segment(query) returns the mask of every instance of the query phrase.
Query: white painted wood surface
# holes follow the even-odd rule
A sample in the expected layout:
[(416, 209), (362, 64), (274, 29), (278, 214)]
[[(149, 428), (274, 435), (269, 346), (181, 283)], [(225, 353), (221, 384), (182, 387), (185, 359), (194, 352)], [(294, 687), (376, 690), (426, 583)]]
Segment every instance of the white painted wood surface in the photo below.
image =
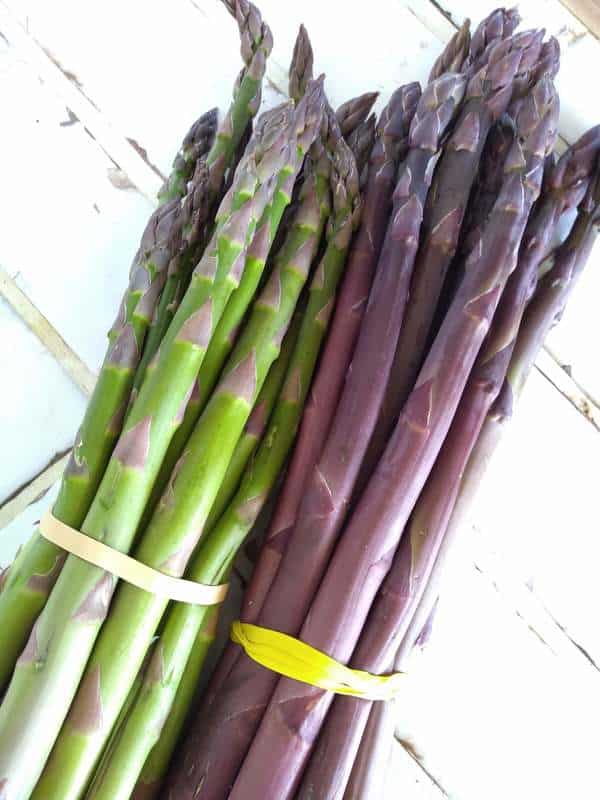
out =
[[(432, 800), (444, 795), (470, 799), (594, 797), (594, 724), (598, 717), (600, 639), (594, 613), (600, 602), (597, 483), (600, 472), (600, 433), (564, 395), (600, 400), (599, 338), (600, 252), (598, 248), (564, 319), (548, 340), (549, 350), (558, 362), (569, 366), (574, 382), (546, 354), (531, 379), (511, 432), (498, 455), (472, 513), (462, 550), (446, 587), (431, 646), (413, 666), (405, 701), (400, 704), (398, 735), (409, 742), (440, 790), (419, 767), (399, 744), (388, 788), (388, 796)], [(225, 109), (239, 65), (237, 29), (217, 0), (174, 0), (164, 3), (136, 0), (78, 3), (73, 0), (0, 0), (0, 87), (3, 122), (0, 264), (87, 370), (88, 378), (98, 369), (105, 347), (105, 332), (112, 321), (132, 257), (151, 206), (148, 197), (169, 164), (188, 124), (213, 104)], [(305, 0), (301, 5), (263, 0), (260, 6), (276, 37), (263, 102), (273, 106), (286, 84), (286, 69), (299, 22), (305, 22), (314, 44), (316, 70), (327, 73), (326, 86), (334, 105), (365, 90), (380, 90), (379, 108), (399, 83), (424, 79), (446, 40), (467, 14), (476, 22), (494, 6), (489, 0), (444, 0), (438, 7), (427, 0), (375, 0), (366, 8), (363, 0)], [(85, 407), (84, 393), (4, 302), (0, 300), (1, 375), (0, 563), (7, 563), (50, 501), (58, 469), (52, 466), (11, 503), (1, 505), (16, 489), (27, 484), (69, 444)], [(545, 25), (563, 46), (561, 135), (569, 142), (600, 117), (594, 78), (600, 68), (600, 43), (556, 0), (529, 0), (519, 4), (526, 25)], [(142, 159), (131, 141), (148, 153)], [(138, 188), (126, 188), (128, 176)]]

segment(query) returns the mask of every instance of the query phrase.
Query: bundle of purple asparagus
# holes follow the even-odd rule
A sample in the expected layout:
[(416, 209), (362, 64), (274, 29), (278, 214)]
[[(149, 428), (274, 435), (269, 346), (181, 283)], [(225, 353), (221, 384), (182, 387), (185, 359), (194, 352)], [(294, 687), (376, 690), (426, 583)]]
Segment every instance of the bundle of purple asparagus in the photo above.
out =
[[(273, 39), (257, 8), (247, 0), (223, 0), (240, 27), (243, 68), (235, 84), (231, 107), (218, 126), (215, 110), (201, 116), (184, 139), (137, 252), (104, 364), (51, 514), (54, 525), (105, 546), (107, 563), (78, 557), (48, 540), (44, 523), (3, 577), (0, 595), (0, 796), (9, 800), (122, 800), (163, 796), (183, 800), (342, 800), (379, 797), (393, 708), (366, 695), (344, 696), (304, 680), (302, 670), (280, 673), (230, 641), (200, 697), (196, 696), (214, 640), (221, 596), (211, 605), (182, 601), (181, 586), (220, 587), (230, 579), (238, 551), (263, 526), (263, 542), (238, 615), (241, 624), (294, 638), (356, 671), (385, 676), (401, 670), (411, 649), (428, 634), (440, 590), (440, 578), (465, 512), (545, 336), (560, 314), (589, 256), (600, 217), (600, 125), (555, 157), (559, 103), (553, 80), (559, 68), (559, 45), (539, 30), (517, 32), (517, 12), (497, 8), (472, 33), (466, 22), (433, 65), (427, 85), (408, 84), (391, 93), (378, 117), (370, 112), (378, 95), (369, 91), (332, 110), (322, 78), (313, 77), (315, 54), (302, 26), (290, 61), (289, 101), (260, 115), (261, 84)], [(121, 575), (117, 550), (178, 591), (162, 592)], [(555, 232), (574, 213), (576, 222), (542, 274)]]

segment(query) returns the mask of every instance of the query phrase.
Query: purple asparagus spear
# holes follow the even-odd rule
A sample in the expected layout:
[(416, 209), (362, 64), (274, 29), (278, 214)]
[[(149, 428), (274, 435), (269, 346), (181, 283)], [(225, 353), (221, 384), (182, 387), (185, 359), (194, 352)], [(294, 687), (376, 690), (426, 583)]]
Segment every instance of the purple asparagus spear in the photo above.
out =
[[(506, 178), (482, 238), (482, 245), (469, 256), (465, 277), (451, 305), (384, 454), (341, 539), (300, 632), (301, 639), (346, 664), (358, 640), (374, 598), (390, 566), (403, 529), (446, 436), (475, 358), (488, 330), (504, 286), (517, 262), (519, 246), (532, 205), (539, 194), (545, 157), (555, 141), (558, 110), (557, 96), (551, 80), (545, 79), (536, 85), (524, 103), (517, 118), (518, 138), (506, 163)], [(230, 795), (230, 800), (276, 797), (281, 800), (292, 797), (333, 697), (332, 693), (281, 677)]]
[[(420, 100), (410, 128), (408, 155), (400, 170), (394, 194), (394, 206), (351, 366), (331, 430), (319, 462), (312, 470), (286, 550), (259, 616), (259, 624), (294, 634), (298, 632), (319, 583), (343, 520), (349, 495), (374, 423), (385, 384), (406, 299), (410, 274), (416, 251), (423, 206), (438, 153), (439, 143), (463, 96), (466, 81), (461, 75), (446, 75), (427, 87)], [(221, 798), (231, 785), (260, 721), (261, 715), (277, 682), (277, 676), (254, 663), (242, 654), (227, 677), (210, 709), (206, 729), (190, 739), (180, 779), (172, 785), (177, 794), (191, 797), (200, 784), (205, 798)], [(296, 581), (299, 557), (303, 566), (302, 581)], [(346, 462), (345, 455), (352, 455), (352, 463)], [(387, 346), (381, 347), (389, 330)]]

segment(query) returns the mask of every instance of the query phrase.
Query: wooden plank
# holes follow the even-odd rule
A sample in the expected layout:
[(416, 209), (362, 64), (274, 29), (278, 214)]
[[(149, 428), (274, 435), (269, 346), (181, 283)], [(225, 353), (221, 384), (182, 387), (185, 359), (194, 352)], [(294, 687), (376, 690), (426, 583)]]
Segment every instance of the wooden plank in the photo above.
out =
[(0, 153), (0, 169), (4, 190), (0, 198), (0, 217), (11, 222), (4, 226), (0, 246), (0, 260), (14, 283), (11, 295), (19, 311), (29, 308), (27, 323), (33, 324), (34, 305), (38, 312), (38, 329), (50, 332), (44, 318), (57, 332), (55, 352), (62, 350), (59, 340), (84, 364), (90, 374), (99, 368), (106, 348), (106, 332), (112, 323), (127, 279), (129, 267), (151, 207), (138, 192), (116, 187), (113, 182), (116, 165), (90, 136), (83, 124), (41, 80), (35, 69), (19, 55), (19, 51), (2, 39), (0, 43), (0, 94), (3, 110), (3, 147)]
[(162, 183), (162, 177), (112, 125), (78, 86), (21, 25), (4, 2), (0, 2), (0, 26), (4, 35), (13, 45), (18, 47), (21, 55), (34, 65), (43, 80), (62, 97), (65, 103), (90, 131), (93, 136), (117, 164), (127, 175), (131, 181), (152, 203), (156, 203), (156, 195)]
[(473, 504), (469, 519), (470, 525), (478, 531), (478, 554), (486, 553), (487, 563), (494, 563), (496, 574), (509, 576), (512, 584), (530, 587), (541, 605), (550, 612), (571, 637), (600, 664), (600, 639), (595, 610), (600, 604), (600, 588), (596, 575), (596, 566), (600, 559), (600, 541), (597, 535), (597, 477), (600, 472), (600, 436), (560, 393), (549, 390), (546, 379), (535, 370), (530, 377), (512, 423), (493, 460), (488, 473)]
[(387, 774), (385, 789), (385, 800), (399, 800), (399, 798), (406, 798), (406, 800), (438, 800), (448, 797), (447, 793), (428, 775), (419, 762), (399, 741), (395, 740), (392, 747), (392, 751)]
[(501, 595), (485, 577), (466, 563), (456, 570), (442, 598), (430, 645), (411, 668), (398, 703), (397, 736), (448, 795), (463, 800), (503, 800), (507, 797), (557, 799), (567, 797), (587, 797), (596, 780), (594, 731), (600, 706), (600, 674), (591, 668), (574, 669), (531, 632), (526, 623), (515, 614), (508, 614)]
[(596, 37), (600, 38), (600, 3), (596, 0), (562, 0), (563, 4), (573, 13), (575, 17), (583, 23)]

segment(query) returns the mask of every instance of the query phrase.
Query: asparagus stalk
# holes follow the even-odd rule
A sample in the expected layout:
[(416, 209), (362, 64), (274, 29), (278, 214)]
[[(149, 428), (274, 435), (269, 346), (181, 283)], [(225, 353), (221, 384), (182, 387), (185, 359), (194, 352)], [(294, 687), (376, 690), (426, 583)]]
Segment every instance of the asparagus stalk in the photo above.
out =
[[(328, 230), (329, 246), (314, 278), (298, 341), (286, 378), (283, 390), (275, 409), (266, 434), (232, 502), (214, 529), (201, 545), (190, 570), (190, 577), (194, 580), (211, 583), (225, 579), (238, 549), (253, 526), (278, 476), (292, 441), (326, 325), (332, 297), (345, 260), (345, 254), (357, 216), (358, 190), (356, 168), (352, 158), (336, 126), (330, 129), (331, 146), (335, 148), (334, 181), (335, 208), (333, 221)], [(172, 610), (159, 641), (163, 674), (170, 676), (143, 698), (144, 706), (136, 707), (127, 724), (127, 744), (112, 762), (94, 796), (100, 798), (128, 797), (149, 752), (157, 738), (161, 721), (168, 711), (180, 681), (194, 637), (203, 626), (205, 610), (179, 604)], [(311, 253), (304, 248), (307, 269), (315, 254), (321, 236), (316, 228), (311, 235)], [(288, 254), (294, 260), (296, 250)], [(313, 181), (311, 192), (317, 192)]]
[[(360, 228), (351, 246), (349, 258), (330, 330), (304, 414), (298, 438), (273, 520), (244, 597), (241, 618), (247, 622), (255, 622), (285, 550), (303, 492), (307, 476), (315, 465), (335, 411), (360, 328), (373, 275), (387, 226), (397, 165), (404, 156), (408, 146), (408, 132), (420, 94), (419, 84), (408, 84), (394, 92), (378, 123), (378, 136), (371, 154)], [(240, 651), (230, 643), (215, 671), (202, 706), (203, 712), (209, 706)]]
[(233, 497), (240, 483), (243, 474), (265, 432), (267, 424), (277, 401), (299, 333), (301, 316), (298, 311), (282, 342), (280, 355), (271, 368), (261, 390), (256, 399), (256, 403), (240, 437), (215, 500), (206, 521), (205, 530), (211, 531)]
[[(475, 245), (481, 233), (481, 229), (493, 206), (501, 184), (504, 160), (512, 145), (515, 135), (514, 118), (518, 112), (525, 86), (515, 87), (513, 100), (506, 113), (501, 116), (491, 129), (483, 152), (478, 179), (470, 199), (465, 222), (462, 229), (459, 250), (460, 257), (466, 257)], [(540, 76), (547, 75), (552, 78), (557, 74), (560, 62), (560, 49), (556, 38), (552, 38), (542, 44), (539, 58), (531, 72), (532, 76)], [(446, 293), (457, 286), (462, 276), (454, 273), (450, 286), (445, 287)], [(445, 303), (441, 300), (438, 315)], [(556, 157), (554, 153), (549, 156), (550, 161)]]
[(485, 141), (493, 122), (506, 110), (512, 94), (515, 77), (522, 73), (527, 74), (531, 66), (536, 63), (541, 47), (542, 32), (524, 32), (492, 44), (486, 51), (486, 63), (470, 78), (465, 102), (438, 166), (425, 211), (422, 240), (411, 285), (411, 300), (398, 342), (381, 415), (371, 443), (359, 485), (364, 486), (386, 443), (417, 376), (425, 354), (435, 313), (448, 269), (457, 250), (460, 232), (470, 192), (475, 181)]
[[(136, 559), (169, 574), (181, 575), (202, 533), (206, 519), (236, 444), (269, 368), (277, 356), (304, 280), (302, 265), (284, 263), (275, 272), (258, 301), (221, 380), (192, 435), (136, 552)], [(78, 797), (88, 780), (167, 604), (163, 599), (124, 583), (120, 588), (86, 668), (78, 692), (33, 797)], [(319, 129), (324, 97), (319, 83), (299, 106), (285, 132), (287, 139), (283, 158), (274, 159), (279, 174), (295, 156), (298, 119), (312, 120), (313, 137)], [(102, 700), (102, 712), (93, 729), (80, 730), (79, 716), (89, 686), (95, 686)], [(150, 380), (160, 377), (160, 361)], [(185, 385), (190, 389), (195, 379), (195, 371)], [(314, 235), (310, 229), (304, 235), (309, 243)], [(212, 298), (214, 311), (218, 293), (214, 290)], [(278, 175), (272, 175), (271, 182), (275, 187)], [(309, 248), (304, 241), (301, 251)], [(144, 385), (139, 402), (144, 399)], [(185, 298), (178, 315), (185, 307)]]
[(368, 721), (355, 759), (350, 777), (343, 795), (344, 800), (379, 800), (385, 796), (384, 788), (387, 775), (387, 767), (391, 757), (397, 708), (395, 701), (391, 701), (375, 703), (370, 712)]
[(431, 82), (447, 72), (461, 72), (466, 64), (469, 54), (471, 41), (470, 28), (470, 20), (466, 19), (462, 26), (452, 37), (440, 55), (434, 63), (429, 75), (428, 82)]
[(369, 158), (375, 141), (376, 131), (376, 118), (374, 114), (371, 114), (352, 131), (347, 137), (347, 143), (355, 158), (360, 179), (361, 186), (361, 190), (367, 185), (368, 175)]
[[(502, 290), (517, 261), (518, 248), (532, 204), (539, 193), (544, 159), (555, 142), (558, 111), (556, 92), (547, 78), (535, 86), (518, 114), (518, 144), (507, 162), (507, 176), (483, 236), (483, 247), (471, 253), (465, 278), (451, 305), (384, 454), (338, 545), (300, 632), (301, 639), (346, 664), (358, 640), (374, 598), (388, 570), (403, 529), (447, 433), (476, 356), (486, 334)], [(299, 777), (333, 698), (331, 693), (281, 677), (231, 792), (231, 800), (269, 797), (288, 798), (296, 791)], [(268, 751), (270, 770), (261, 767)]]
[(201, 116), (193, 123), (182, 142), (172, 165), (171, 172), (158, 194), (158, 199), (161, 204), (183, 197), (186, 192), (186, 187), (194, 172), (197, 161), (204, 158), (210, 151), (214, 142), (218, 121), (218, 110), (215, 107)]
[[(193, 228), (195, 243), (205, 235), (205, 228), (222, 196), (226, 172), (231, 166), (238, 146), (243, 137), (249, 123), (260, 107), (262, 81), (266, 66), (266, 61), (271, 51), (273, 43), (270, 29), (263, 21), (257, 8), (247, 0), (222, 0), (238, 23), (241, 41), (241, 53), (244, 66), (236, 81), (231, 106), (218, 131), (211, 148), (206, 157), (208, 177), (204, 203)], [(178, 255), (169, 266), (167, 277), (136, 374), (134, 386), (136, 393), (142, 384), (148, 368), (173, 317), (181, 284), (185, 281), (186, 265), (193, 250), (190, 242), (186, 242), (186, 250)]]
[[(393, 352), (394, 329), (399, 326), (405, 302), (409, 275), (416, 250), (422, 209), (441, 136), (451, 121), (464, 92), (465, 80), (459, 76), (447, 76), (430, 85), (420, 100), (410, 130), (410, 151), (397, 179), (391, 222), (387, 230), (377, 271), (349, 372), (342, 393), (339, 407), (320, 458), (310, 475), (288, 545), (259, 616), (259, 624), (294, 634), (299, 628), (330, 555), (343, 518), (347, 496), (360, 461), (354, 457), (368, 441), (370, 426), (376, 417), (381, 390)], [(189, 754), (179, 780), (172, 789), (192, 795), (200, 782), (207, 797), (222, 797), (230, 785), (260, 722), (260, 716), (278, 678), (240, 654), (209, 711), (210, 728), (204, 732), (194, 730), (184, 750)], [(300, 562), (303, 566), (302, 581), (288, 580)], [(236, 728), (235, 742), (230, 740), (232, 722)], [(238, 726), (237, 719), (244, 719), (243, 730)], [(392, 342), (386, 347), (385, 334)]]
[(469, 53), (469, 59), (470, 67), (474, 72), (480, 69), (486, 57), (485, 53), (489, 46), (511, 36), (514, 32), (521, 20), (517, 9), (498, 8), (494, 10), (478, 25), (471, 38)]
[(309, 81), (313, 79), (313, 72), (314, 56), (312, 46), (306, 28), (301, 23), (295, 43), (289, 70), (289, 75), (288, 94), (296, 103), (300, 100), (304, 94)]
[[(160, 736), (147, 757), (132, 796), (148, 799), (157, 794), (179, 735), (189, 711), (206, 658), (215, 636), (218, 609), (214, 607), (204, 617), (184, 669), (167, 718), (160, 732)], [(235, 492), (245, 468), (262, 436), (283, 382), (299, 331), (301, 315), (297, 313), (284, 338), (279, 356), (269, 371), (244, 430), (235, 450), (205, 526), (210, 532)], [(94, 786), (101, 780), (104, 770), (102, 764), (95, 775)]]
[(465, 519), (495, 450), (512, 418), (514, 410), (538, 353), (550, 329), (558, 322), (584, 268), (597, 237), (597, 227), (600, 222), (600, 162), (585, 197), (579, 206), (577, 218), (565, 242), (557, 249), (555, 263), (539, 282), (523, 317), (505, 379), (499, 394), (489, 411), (463, 474), (458, 495), (429, 579), (397, 654), (397, 663), (406, 656), (437, 601), (441, 579), (457, 538), (464, 526)]
[(428, 581), (420, 601), (398, 651), (397, 661), (404, 657), (418, 637), (420, 629), (437, 603), (443, 576), (453, 552), (455, 541), (464, 529), (466, 517), (496, 448), (512, 418), (514, 410), (537, 355), (550, 329), (558, 322), (584, 268), (597, 236), (597, 226), (600, 222), (600, 179), (597, 174), (586, 199), (579, 209), (577, 219), (570, 234), (557, 251), (557, 260), (538, 285), (522, 322), (505, 381), (498, 397), (490, 409), (463, 475), (457, 499)]
[(143, 800), (151, 800), (158, 795), (176, 744), (187, 719), (198, 687), (198, 678), (216, 636), (218, 609), (214, 609), (213, 613), (206, 615), (195, 640), (167, 718), (161, 730), (159, 738), (148, 755), (131, 797)]
[(223, 0), (224, 5), (237, 21), (241, 40), (241, 54), (244, 65), (238, 77), (234, 88), (233, 101), (217, 134), (216, 147), (207, 158), (208, 165), (214, 168), (214, 187), (220, 185), (226, 170), (233, 157), (238, 143), (244, 134), (249, 120), (256, 114), (260, 106), (262, 81), (266, 67), (266, 61), (272, 49), (273, 44), (272, 33), (262, 18), (258, 8), (248, 0)]
[[(130, 547), (153, 482), (201, 364), (210, 335), (242, 273), (250, 237), (275, 188), (277, 173), (290, 158), (290, 141), (294, 129), (292, 108), (286, 106), (264, 116), (256, 137), (256, 144), (238, 169), (239, 177), (219, 208), (217, 229), (208, 248), (195, 270), (190, 286), (164, 339), (151, 379), (145, 382), (118, 441), (82, 527), (83, 532), (123, 551)], [(72, 556), (68, 558), (46, 606), (38, 618), (0, 708), (0, 774), (5, 780), (9, 792), (17, 796), (28, 795), (37, 779), (65, 715), (108, 607), (116, 583), (114, 577)]]
[[(111, 331), (109, 347), (60, 486), (59, 494), (53, 508), (54, 515), (68, 525), (79, 528), (88, 509), (121, 429), (123, 411), (129, 395), (144, 335), (151, 318), (153, 306), (162, 284), (167, 264), (179, 246), (182, 223), (182, 209), (176, 200), (154, 211), (145, 229), (139, 249), (131, 269), (129, 285), (122, 302), (120, 313)], [(7, 683), (37, 616), (43, 608), (64, 563), (64, 551), (47, 541), (36, 531), (18, 555), (6, 575), (0, 596), (0, 689)], [(190, 196), (195, 193), (195, 184), (189, 191)]]
[[(174, 283), (168, 273), (179, 263), (182, 232), (187, 231), (186, 243), (189, 247), (199, 235), (198, 216), (205, 216), (209, 189), (220, 184), (242, 121), (259, 108), (261, 82), (266, 58), (272, 47), (272, 36), (255, 8), (245, 0), (233, 0), (227, 7), (235, 8), (242, 35), (243, 55), (251, 51), (250, 42), (260, 42), (234, 95), (233, 105), (215, 139), (216, 112), (208, 112), (192, 126), (174, 163), (171, 175), (159, 198), (163, 205), (151, 216), (132, 267), (129, 285), (124, 296), (118, 318), (109, 334), (109, 349), (76, 439), (73, 453), (62, 480), (59, 495), (53, 509), (55, 516), (67, 524), (79, 529), (90, 506), (121, 428), (125, 409), (136, 373), (140, 376), (140, 359), (149, 360), (158, 345), (144, 346), (147, 330), (152, 322), (159, 296), (164, 307), (169, 305), (167, 284)], [(36, 532), (15, 561), (0, 598), (1, 639), (0, 644), (0, 688), (6, 684), (37, 616), (43, 607), (60, 572), (64, 555), (63, 551), (47, 542)], [(198, 168), (181, 207), (178, 202), (185, 187), (181, 180), (193, 169), (193, 155), (202, 153), (210, 139), (212, 144), (207, 160), (211, 173)]]
[(366, 121), (378, 96), (379, 92), (368, 92), (363, 94), (342, 103), (336, 111), (336, 117), (342, 134), (346, 139)]
[[(394, 732), (397, 716), (397, 703), (393, 700), (375, 703), (370, 712), (368, 721), (355, 759), (347, 786), (343, 796), (344, 800), (378, 800), (383, 797), (394, 736)], [(414, 646), (422, 651), (430, 641), (437, 603), (418, 630), (416, 638), (412, 640)]]
[[(488, 412), (502, 385), (521, 321), (547, 242), (551, 237), (560, 215), (579, 202), (587, 191), (598, 157), (598, 131), (593, 129), (564, 154), (547, 181), (546, 190), (528, 224), (523, 237), (518, 265), (510, 277), (493, 320), (489, 335), (478, 357), (447, 437), (413, 512), (378, 600), (364, 630), (352, 660), (354, 666), (378, 673), (389, 666), (395, 650), (405, 635), (431, 573), (458, 494), (461, 478)], [(300, 796), (341, 797), (339, 790), (348, 778), (368, 715), (368, 705), (352, 699), (336, 698), (305, 777)]]
[[(186, 406), (182, 422), (172, 440), (158, 475), (148, 507), (147, 514), (155, 507), (184, 448), (186, 443), (216, 384), (222, 368), (234, 345), (237, 332), (257, 290), (266, 262), (266, 256), (271, 249), (285, 209), (291, 201), (293, 188), (314, 134), (314, 119), (303, 111), (313, 103), (309, 96), (306, 102), (298, 105), (302, 113), (298, 115), (297, 136), (297, 150), (280, 175), (274, 200), (265, 211), (249, 253), (245, 269), (239, 285), (232, 294), (213, 334), (203, 362), (201, 376)], [(321, 84), (313, 82), (310, 95), (321, 92)], [(318, 209), (307, 209), (308, 214), (318, 214)], [(327, 174), (320, 178), (326, 183)]]
[[(288, 93), (291, 98), (297, 101), (303, 96), (306, 86), (313, 76), (314, 54), (308, 33), (304, 25), (300, 25), (299, 31), (295, 43), (289, 73)], [(342, 135), (346, 138), (367, 118), (378, 96), (378, 92), (369, 92), (347, 101), (337, 109), (336, 116)]]
[[(492, 209), (503, 179), (503, 169), (505, 159), (513, 144), (516, 133), (513, 117), (508, 113), (504, 113), (493, 126), (488, 137), (482, 156), (477, 183), (471, 195), (457, 255), (459, 259), (464, 259), (473, 248), (480, 237), (484, 225)], [(459, 282), (458, 275), (455, 282)]]
[[(330, 255), (325, 287), (321, 286), (318, 272), (292, 361), (283, 393), (278, 402), (266, 436), (233, 502), (197, 555), (191, 570), (193, 580), (213, 581), (218, 573), (224, 579), (239, 546), (249, 531), (281, 467), (294, 425), (293, 416), (299, 413), (298, 402), (301, 398), (290, 392), (297, 389), (299, 370), (306, 372), (305, 364), (297, 365), (299, 354), (306, 356), (306, 350), (324, 322), (322, 311), (328, 304), (321, 302), (323, 292), (331, 291), (331, 282), (343, 263), (343, 256), (338, 256), (336, 263)], [(193, 670), (196, 679), (203, 663), (192, 653), (193, 665), (188, 658), (190, 635), (205, 627), (205, 610), (179, 604), (172, 611), (160, 639), (160, 646), (164, 647), (163, 669), (171, 678), (169, 683), (153, 686), (128, 723), (126, 734), (128, 743), (116, 756), (93, 797), (128, 797), (133, 785), (123, 784), (123, 775), (131, 775), (135, 780), (160, 729), (159, 723), (168, 709), (181, 678), (182, 667), (187, 663), (185, 681), (192, 685), (196, 682), (189, 679), (188, 671)], [(352, 222), (352, 205), (344, 201), (344, 209), (338, 210), (347, 226)], [(303, 250), (307, 268), (319, 241), (319, 232), (315, 230), (312, 239), (312, 253)], [(169, 733), (171, 750), (180, 731), (171, 726)], [(340, 245), (340, 226), (335, 226), (330, 235)], [(160, 740), (160, 750), (164, 754), (166, 741), (163, 733)], [(348, 166), (352, 166), (344, 149), (341, 154)], [(297, 219), (303, 226), (306, 220), (301, 212)], [(288, 249), (288, 257), (295, 258), (297, 251)], [(352, 174), (343, 178), (351, 187)], [(143, 730), (156, 733), (144, 737)], [(154, 771), (154, 782), (159, 777)]]

